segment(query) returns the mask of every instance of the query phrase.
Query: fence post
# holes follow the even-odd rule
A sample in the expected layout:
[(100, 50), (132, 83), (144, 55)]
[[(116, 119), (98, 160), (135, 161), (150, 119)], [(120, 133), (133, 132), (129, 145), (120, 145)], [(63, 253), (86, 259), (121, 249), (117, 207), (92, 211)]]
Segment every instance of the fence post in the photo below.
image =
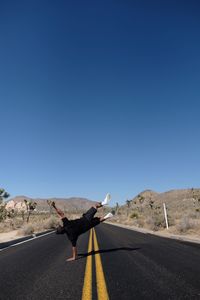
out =
[(167, 231), (169, 227), (168, 225), (168, 221), (167, 214), (166, 207), (165, 203), (163, 203), (164, 211), (164, 213), (166, 225)]

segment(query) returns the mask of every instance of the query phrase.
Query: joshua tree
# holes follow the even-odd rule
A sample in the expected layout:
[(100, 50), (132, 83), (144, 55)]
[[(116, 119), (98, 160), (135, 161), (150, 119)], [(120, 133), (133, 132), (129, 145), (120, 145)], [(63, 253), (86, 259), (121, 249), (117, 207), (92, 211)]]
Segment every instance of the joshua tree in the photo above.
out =
[(119, 205), (117, 201), (116, 204), (115, 210), (116, 214), (118, 213)]
[(6, 199), (10, 196), (4, 189), (0, 188), (0, 204)]
[(131, 200), (126, 200), (126, 204), (129, 209), (131, 201)]
[(197, 212), (198, 211), (200, 210), (200, 196), (198, 190), (196, 190), (193, 188), (190, 190), (192, 191), (192, 195), (193, 205)]
[(144, 202), (145, 198), (145, 197), (139, 194), (138, 197), (140, 204), (142, 204)]
[(37, 203), (32, 201), (29, 201), (25, 199), (24, 200), (26, 207), (28, 215), (27, 216), (27, 222), (28, 224), (29, 220), (31, 214), (35, 209), (37, 205)]
[(127, 210), (127, 217), (128, 215), (130, 206), (131, 200), (126, 200)]
[(47, 200), (47, 204), (49, 205), (49, 210), (51, 216), (52, 213), (52, 205), (53, 201), (49, 200)]
[(0, 221), (4, 220), (6, 218), (7, 214), (6, 208), (5, 207), (4, 200), (8, 198), (10, 196), (4, 189), (0, 188)]
[(8, 218), (14, 218), (16, 214), (16, 211), (14, 209), (10, 209), (8, 210), (7, 208), (7, 214)]
[(154, 201), (152, 200), (150, 200), (149, 203), (150, 208), (153, 209)]

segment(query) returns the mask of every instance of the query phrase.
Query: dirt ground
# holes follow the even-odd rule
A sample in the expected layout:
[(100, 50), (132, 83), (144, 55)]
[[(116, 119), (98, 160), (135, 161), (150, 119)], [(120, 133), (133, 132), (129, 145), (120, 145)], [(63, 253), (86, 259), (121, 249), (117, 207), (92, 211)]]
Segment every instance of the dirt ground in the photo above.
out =
[(13, 230), (13, 231), (2, 233), (0, 233), (0, 243), (1, 243), (9, 241), (16, 239), (17, 239), (24, 236), (22, 233), (21, 236), (18, 232), (18, 230)]

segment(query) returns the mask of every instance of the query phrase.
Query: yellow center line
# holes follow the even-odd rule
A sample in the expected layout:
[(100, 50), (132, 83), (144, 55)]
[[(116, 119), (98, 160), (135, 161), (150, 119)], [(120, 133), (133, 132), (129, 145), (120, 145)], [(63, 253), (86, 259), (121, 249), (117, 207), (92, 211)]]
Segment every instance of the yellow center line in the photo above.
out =
[[(104, 274), (102, 265), (101, 260), (100, 254), (96, 252), (95, 257), (96, 272), (97, 288), (98, 300), (109, 300), (108, 292), (107, 289)], [(94, 229), (93, 228), (94, 242), (94, 252), (99, 251), (99, 249), (96, 234)]]
[[(91, 300), (92, 298), (92, 255), (88, 255), (86, 263), (86, 267), (85, 271), (84, 282), (82, 293), (82, 300)], [(89, 242), (88, 247), (88, 252), (89, 254), (92, 250), (92, 238), (93, 232), (94, 231), (90, 230)]]

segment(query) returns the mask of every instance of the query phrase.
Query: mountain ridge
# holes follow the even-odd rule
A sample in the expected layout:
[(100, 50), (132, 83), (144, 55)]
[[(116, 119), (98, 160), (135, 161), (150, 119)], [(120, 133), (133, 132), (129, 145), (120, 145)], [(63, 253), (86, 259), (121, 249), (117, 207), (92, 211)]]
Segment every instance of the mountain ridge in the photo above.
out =
[(83, 211), (89, 209), (93, 204), (94, 206), (95, 201), (87, 199), (88, 198), (79, 197), (59, 198), (61, 197), (41, 198), (32, 198), (27, 196), (21, 195), (20, 196), (16, 196), (12, 198), (10, 198), (6, 203), (10, 205), (13, 204), (13, 206), (20, 202), (24, 202), (24, 199), (29, 200), (30, 200), (37, 203), (37, 210), (38, 212), (42, 212), (49, 211), (49, 206), (47, 202), (47, 200), (55, 201), (57, 206), (61, 209), (65, 211)]

